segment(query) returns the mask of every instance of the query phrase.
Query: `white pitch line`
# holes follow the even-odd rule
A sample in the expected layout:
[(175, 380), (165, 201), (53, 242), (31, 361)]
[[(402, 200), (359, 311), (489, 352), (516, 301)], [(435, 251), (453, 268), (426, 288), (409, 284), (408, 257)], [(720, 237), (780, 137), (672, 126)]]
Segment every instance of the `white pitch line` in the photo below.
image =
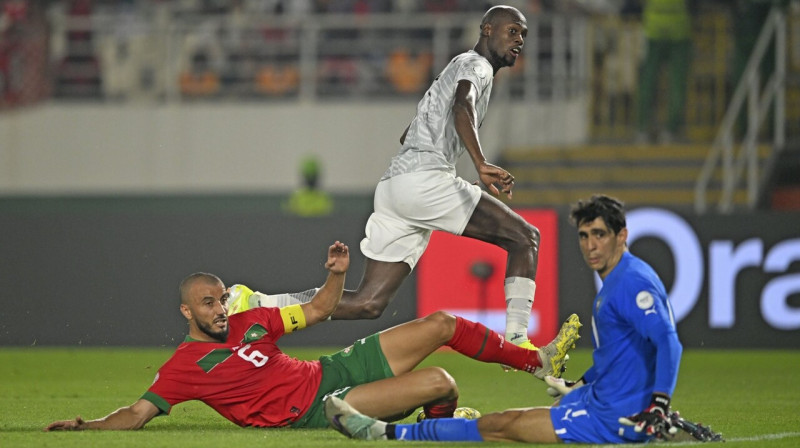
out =
[(725, 440), (736, 441), (759, 441), (768, 440), (781, 439), (791, 437), (800, 437), (800, 432), (788, 432), (790, 433), (767, 434), (758, 436), (735, 438)]
[[(800, 437), (800, 432), (789, 432), (787, 433), (767, 434), (748, 437), (725, 438), (725, 442), (757, 442), (769, 440), (774, 440), (795, 437)], [(648, 443), (642, 443), (638, 444), (626, 444), (604, 445), (590, 445), (586, 448), (628, 448), (634, 446), (645, 446), (650, 444)], [(669, 442), (663, 446), (667, 447), (686, 446), (699, 444), (704, 442), (696, 441), (686, 441), (682, 442)]]

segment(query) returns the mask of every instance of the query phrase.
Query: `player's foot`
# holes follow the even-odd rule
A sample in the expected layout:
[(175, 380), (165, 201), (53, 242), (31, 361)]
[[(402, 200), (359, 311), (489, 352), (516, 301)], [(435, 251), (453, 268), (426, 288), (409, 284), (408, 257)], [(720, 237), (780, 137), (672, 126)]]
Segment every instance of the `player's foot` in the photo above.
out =
[(579, 320), (577, 314), (571, 314), (562, 325), (556, 337), (547, 345), (538, 349), (538, 353), (543, 366), (533, 372), (534, 376), (542, 380), (548, 375), (559, 378), (565, 369), (565, 364), (568, 359), (568, 351), (576, 346), (574, 345), (580, 337), (579, 330), (582, 325)]
[(357, 411), (343, 400), (334, 396), (330, 396), (325, 400), (324, 411), (325, 415), (332, 427), (342, 434), (350, 438), (365, 440), (386, 440), (386, 423), (366, 416)]
[(670, 423), (674, 426), (687, 433), (696, 440), (704, 442), (722, 442), (724, 439), (721, 434), (713, 432), (709, 426), (705, 426), (700, 423), (695, 423), (682, 418), (679, 413), (676, 411), (670, 415)]
[(230, 295), (228, 299), (228, 315), (232, 315), (238, 313), (249, 310), (251, 308), (250, 299), (254, 292), (245, 285), (237, 284), (230, 287)]

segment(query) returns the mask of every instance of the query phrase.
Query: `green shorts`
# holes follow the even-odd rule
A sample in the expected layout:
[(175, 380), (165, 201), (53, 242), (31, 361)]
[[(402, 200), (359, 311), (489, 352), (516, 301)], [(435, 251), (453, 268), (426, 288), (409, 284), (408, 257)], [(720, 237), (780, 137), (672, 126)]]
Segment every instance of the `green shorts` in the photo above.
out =
[(366, 338), (360, 339), (350, 346), (334, 354), (320, 357), (322, 369), (322, 377), (319, 389), (308, 411), (297, 421), (289, 426), (293, 428), (324, 428), (329, 426), (324, 414), (323, 399), (330, 394), (342, 398), (355, 386), (383, 379), (390, 378), (394, 376), (383, 353), (379, 341), (377, 333)]

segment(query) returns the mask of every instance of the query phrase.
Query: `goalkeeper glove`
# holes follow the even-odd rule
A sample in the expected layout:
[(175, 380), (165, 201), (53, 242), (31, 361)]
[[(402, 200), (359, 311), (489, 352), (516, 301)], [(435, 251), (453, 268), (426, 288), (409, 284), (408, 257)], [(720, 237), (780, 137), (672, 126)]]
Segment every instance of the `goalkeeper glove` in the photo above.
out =
[(586, 383), (582, 378), (577, 381), (572, 381), (561, 378), (556, 378), (549, 375), (544, 378), (545, 383), (548, 385), (547, 392), (551, 397), (558, 398), (565, 395), (574, 389), (582, 386)]
[(724, 441), (722, 434), (712, 431), (710, 426), (706, 426), (700, 423), (695, 423), (685, 419), (676, 411), (670, 413), (670, 421), (673, 426), (684, 431), (690, 435), (695, 439), (702, 442), (713, 442)]
[(647, 409), (631, 416), (618, 418), (619, 423), (629, 426), (633, 426), (636, 433), (644, 432), (648, 435), (653, 436), (658, 439), (664, 439), (671, 435), (677, 434), (678, 428), (673, 426), (668, 416), (669, 409), (670, 397), (666, 395), (655, 392), (652, 396), (651, 402)]

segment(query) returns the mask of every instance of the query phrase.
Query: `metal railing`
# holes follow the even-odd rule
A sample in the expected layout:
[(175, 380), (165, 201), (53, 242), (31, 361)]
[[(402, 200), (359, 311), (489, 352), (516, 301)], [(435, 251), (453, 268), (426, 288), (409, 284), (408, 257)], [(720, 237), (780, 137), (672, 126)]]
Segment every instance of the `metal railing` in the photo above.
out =
[[(747, 206), (751, 209), (757, 205), (760, 186), (762, 182), (759, 163), (758, 138), (762, 126), (769, 114), (770, 107), (774, 106), (772, 136), (769, 151), (781, 151), (785, 145), (785, 94), (786, 72), (786, 19), (780, 8), (774, 6), (767, 18), (739, 83), (736, 88), (695, 186), (695, 212), (702, 213), (707, 211), (707, 192), (715, 171), (722, 168), (722, 192), (717, 207), (718, 212), (729, 213), (734, 209), (734, 195), (742, 176), (746, 169)], [(769, 45), (773, 38), (775, 43), (775, 69), (762, 88), (758, 67), (766, 56)], [(746, 132), (736, 148), (736, 123), (741, 111), (746, 112), (747, 122)]]

